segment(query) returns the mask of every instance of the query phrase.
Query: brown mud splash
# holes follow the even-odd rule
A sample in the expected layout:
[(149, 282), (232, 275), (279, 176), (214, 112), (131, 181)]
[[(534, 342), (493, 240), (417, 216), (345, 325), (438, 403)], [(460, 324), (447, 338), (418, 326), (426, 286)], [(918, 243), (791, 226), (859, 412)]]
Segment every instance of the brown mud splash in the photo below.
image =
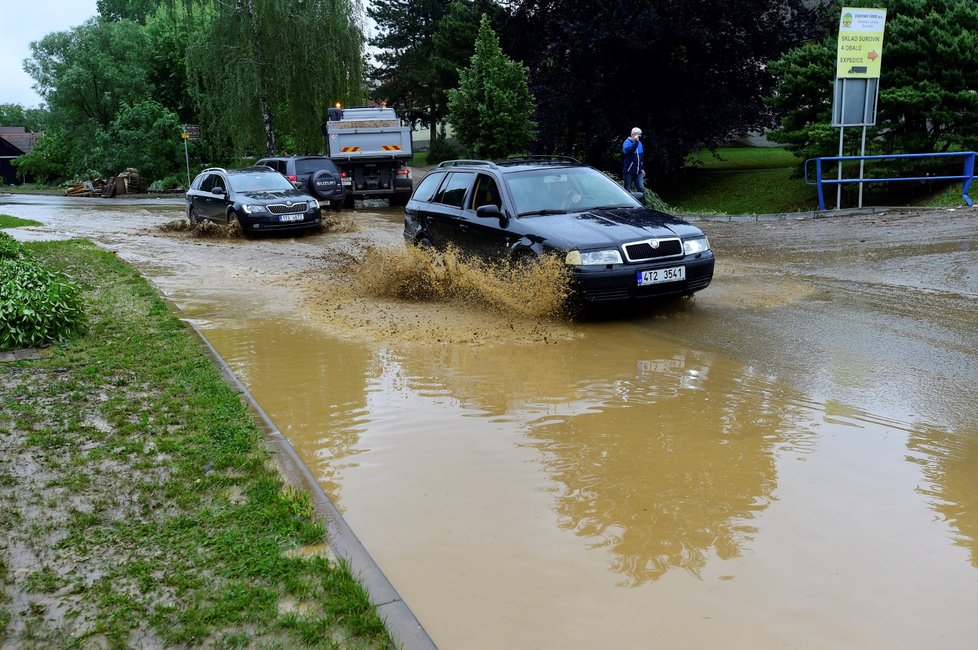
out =
[(181, 219), (168, 222), (158, 226), (161, 231), (169, 233), (189, 233), (192, 237), (203, 238), (224, 238), (231, 239), (242, 238), (243, 234), (239, 223), (235, 222), (229, 225), (219, 224), (209, 221), (202, 221), (196, 224), (191, 224), (187, 219)]
[(501, 313), (516, 314), (531, 318), (559, 318), (563, 316), (565, 300), (568, 294), (570, 275), (565, 265), (551, 255), (523, 264), (495, 263), (464, 257), (455, 249), (439, 252), (423, 247), (406, 246), (401, 248), (369, 248), (357, 271), (356, 286), (366, 294), (382, 298), (444, 301), (485, 306)]
[[(221, 224), (209, 221), (202, 221), (196, 224), (191, 224), (187, 219), (179, 219), (159, 225), (159, 230), (168, 233), (187, 233), (194, 238), (216, 238), (239, 239), (245, 237), (240, 224), (236, 222), (229, 225)], [(332, 212), (323, 212), (322, 222), (319, 228), (312, 231), (314, 233), (354, 233), (360, 230), (359, 225), (351, 218), (340, 213)]]
[(324, 271), (316, 278), (306, 278), (304, 285), (306, 297), (301, 304), (312, 320), (332, 333), (349, 338), (379, 340), (391, 343), (445, 343), (488, 344), (505, 342), (550, 343), (577, 338), (581, 335), (564, 316), (564, 300), (568, 291), (570, 274), (560, 260), (547, 258), (521, 265), (492, 264), (462, 257), (455, 251), (440, 252), (416, 247), (385, 247), (367, 246), (361, 254), (348, 256), (343, 270)]

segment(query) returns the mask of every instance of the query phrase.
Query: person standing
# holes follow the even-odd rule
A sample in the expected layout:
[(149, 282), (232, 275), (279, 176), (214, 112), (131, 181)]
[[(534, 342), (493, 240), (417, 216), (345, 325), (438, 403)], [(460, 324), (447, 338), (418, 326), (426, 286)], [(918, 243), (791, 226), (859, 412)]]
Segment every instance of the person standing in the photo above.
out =
[(641, 141), (642, 130), (635, 126), (631, 131), (630, 135), (624, 142), (622, 146), (623, 160), (623, 170), (624, 188), (628, 191), (639, 191), (643, 193), (643, 205), (645, 204), (644, 195), (645, 190), (644, 183), (645, 170), (644, 165), (644, 149)]

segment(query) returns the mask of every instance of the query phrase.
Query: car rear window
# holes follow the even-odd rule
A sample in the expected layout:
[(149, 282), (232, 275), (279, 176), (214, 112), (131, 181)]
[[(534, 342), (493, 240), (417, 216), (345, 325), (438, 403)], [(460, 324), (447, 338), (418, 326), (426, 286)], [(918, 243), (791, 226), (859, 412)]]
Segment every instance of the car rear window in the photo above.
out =
[(337, 170), (334, 164), (330, 159), (324, 158), (312, 158), (308, 159), (299, 159), (295, 161), (297, 175), (302, 175), (311, 174), (324, 169), (335, 173)]

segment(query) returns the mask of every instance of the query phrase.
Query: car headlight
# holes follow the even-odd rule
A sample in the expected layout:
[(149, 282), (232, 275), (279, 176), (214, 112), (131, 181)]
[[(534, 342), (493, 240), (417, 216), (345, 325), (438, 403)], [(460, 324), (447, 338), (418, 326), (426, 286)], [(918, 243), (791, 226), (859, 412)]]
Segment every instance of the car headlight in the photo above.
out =
[(247, 214), (251, 214), (264, 211), (264, 207), (259, 205), (243, 204), (242, 207), (243, 212)]
[(708, 239), (705, 237), (696, 237), (698, 238), (688, 239), (683, 241), (684, 255), (691, 255), (710, 250)]
[(614, 249), (606, 250), (586, 252), (574, 251), (568, 252), (565, 258), (565, 263), (569, 265), (579, 266), (588, 265), (598, 265), (621, 264), (622, 260), (619, 250)]
[(318, 200), (312, 200), (308, 202), (308, 208), (314, 210), (318, 208), (319, 208), (319, 204)]

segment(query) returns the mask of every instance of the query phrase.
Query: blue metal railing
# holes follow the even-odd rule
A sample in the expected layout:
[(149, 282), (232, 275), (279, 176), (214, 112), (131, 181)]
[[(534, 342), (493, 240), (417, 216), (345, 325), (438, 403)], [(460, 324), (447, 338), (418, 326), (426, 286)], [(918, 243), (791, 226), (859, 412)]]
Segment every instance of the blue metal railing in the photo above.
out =
[[(915, 181), (963, 180), (962, 197), (968, 206), (973, 206), (973, 201), (968, 193), (971, 184), (975, 177), (975, 171), (976, 151), (968, 152), (956, 152), (859, 156), (823, 157), (809, 159), (805, 161), (804, 170), (805, 182), (809, 185), (813, 184), (817, 186), (817, 190), (820, 210), (825, 210), (823, 185), (838, 185), (842, 184)], [(964, 157), (964, 167), (962, 175), (952, 176), (936, 176), (914, 177), (831, 179), (825, 179), (822, 172), (823, 168), (823, 162), (833, 162), (856, 161), (894, 159), (935, 158), (946, 158), (949, 157)], [(809, 181), (809, 164), (812, 160), (816, 162), (815, 181)]]

